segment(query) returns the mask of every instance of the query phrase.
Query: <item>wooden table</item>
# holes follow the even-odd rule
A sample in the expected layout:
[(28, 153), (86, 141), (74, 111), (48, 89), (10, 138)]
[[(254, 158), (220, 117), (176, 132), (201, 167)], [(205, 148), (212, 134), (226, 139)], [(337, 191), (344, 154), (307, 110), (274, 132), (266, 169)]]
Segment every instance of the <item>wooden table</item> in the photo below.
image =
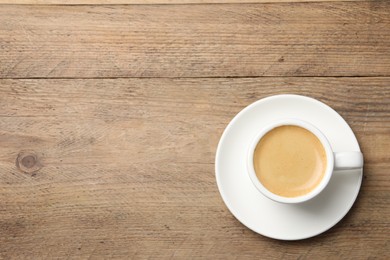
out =
[[(389, 258), (390, 247), (390, 1), (308, 1), (250, 0), (250, 5), (237, 0), (72, 0), (0, 0), (0, 259), (83, 258), (178, 258), (237, 259), (246, 258), (326, 259), (346, 258), (350, 259)], [(350, 212), (340, 223), (320, 236), (297, 242), (276, 241), (259, 235), (247, 229), (232, 216), (221, 199), (215, 182), (214, 163), (216, 147), (223, 130), (235, 114), (253, 101), (279, 93), (293, 93), (311, 96), (329, 104), (343, 116), (355, 132), (365, 156), (364, 179), (358, 199)]]

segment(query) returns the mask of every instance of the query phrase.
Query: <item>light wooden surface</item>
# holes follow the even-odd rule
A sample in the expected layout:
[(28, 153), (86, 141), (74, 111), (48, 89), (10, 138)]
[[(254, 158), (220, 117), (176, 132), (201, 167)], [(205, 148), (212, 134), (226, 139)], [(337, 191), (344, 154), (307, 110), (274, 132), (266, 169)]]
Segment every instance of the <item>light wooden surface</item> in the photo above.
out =
[[(70, 6), (0, 5), (0, 259), (152, 259), (156, 258), (193, 259), (388, 259), (390, 246), (390, 156), (390, 1), (376, 2), (303, 3), (190, 5), (106, 5)], [(302, 241), (286, 242), (265, 238), (247, 229), (234, 218), (222, 202), (215, 183), (214, 162), (216, 147), (223, 130), (231, 119), (244, 107), (260, 98), (281, 93), (292, 93), (312, 96), (330, 105), (345, 118), (355, 133), (365, 157), (364, 177), (361, 191), (353, 208), (341, 222), (320, 236)]]
[[(159, 79), (1, 80), (0, 156), (1, 182), (0, 253), (6, 260), (9, 256), (48, 257), (113, 257), (233, 257), (243, 256), (294, 257), (302, 256), (309, 259), (321, 257), (351, 257), (386, 256), (389, 248), (389, 199), (390, 163), (388, 155), (390, 144), (390, 78), (266, 78), (217, 79)], [(225, 207), (217, 191), (214, 174), (214, 155), (217, 143), (224, 128), (233, 116), (248, 104), (266, 96), (280, 93), (294, 93), (312, 96), (332, 106), (348, 121), (356, 134), (365, 155), (364, 181), (358, 200), (348, 216), (334, 228), (319, 237), (300, 242), (277, 242), (251, 232), (238, 222)], [(14, 165), (19, 152), (27, 149), (37, 156), (42, 168), (35, 173), (23, 173)]]
[(2, 52), (0, 67), (0, 77), (6, 78), (57, 77), (77, 78), (102, 77), (187, 77), (266, 76), (385, 76), (389, 74), (390, 66), (390, 1), (380, 2), (337, 3), (261, 4), (194, 5), (100, 6), (1, 6), (0, 11), (0, 34)]
[[(281, 3), (296, 2), (294, 3), (303, 2), (338, 2), (341, 0), (0, 0), (0, 4), (40, 4), (38, 5), (45, 4), (72, 5), (97, 4), (111, 5), (116, 4), (194, 4), (217, 3), (236, 3), (240, 4), (247, 3)], [(345, 2), (355, 2), (364, 1), (366, 0), (342, 0)], [(370, 1), (376, 1), (372, 0)]]

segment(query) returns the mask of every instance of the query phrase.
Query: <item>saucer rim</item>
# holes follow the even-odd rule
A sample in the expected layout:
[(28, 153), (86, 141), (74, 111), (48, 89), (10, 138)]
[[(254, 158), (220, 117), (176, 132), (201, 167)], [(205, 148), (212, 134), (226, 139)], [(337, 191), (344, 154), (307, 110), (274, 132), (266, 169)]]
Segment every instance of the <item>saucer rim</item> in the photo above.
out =
[(218, 143), (215, 159), (215, 173), (217, 186), (222, 199), (226, 206), (234, 217), (242, 224), (246, 227), (254, 232), (266, 237), (279, 240), (290, 241), (302, 240), (317, 236), (327, 231), (333, 227), (343, 219), (349, 212), (356, 201), (360, 191), (363, 177), (363, 168), (360, 168), (360, 171), (358, 183), (356, 186), (355, 195), (353, 199), (351, 200), (351, 204), (345, 207), (346, 211), (336, 220), (328, 227), (319, 231), (309, 235), (296, 238), (288, 238), (276, 236), (271, 235), (262, 233), (254, 227), (250, 227), (241, 220), (228, 199), (222, 186), (220, 178), (220, 165), (221, 147), (225, 140), (228, 132), (240, 117), (248, 111), (252, 109), (261, 103), (275, 99), (284, 98), (295, 98), (311, 102), (333, 112), (337, 117), (343, 121), (348, 128), (356, 143), (359, 151), (361, 152), (359, 144), (355, 135), (353, 131), (349, 125), (341, 115), (331, 107), (320, 101), (311, 97), (306, 96), (302, 95), (292, 94), (279, 94), (262, 98), (250, 104), (237, 113), (229, 123), (224, 130)]

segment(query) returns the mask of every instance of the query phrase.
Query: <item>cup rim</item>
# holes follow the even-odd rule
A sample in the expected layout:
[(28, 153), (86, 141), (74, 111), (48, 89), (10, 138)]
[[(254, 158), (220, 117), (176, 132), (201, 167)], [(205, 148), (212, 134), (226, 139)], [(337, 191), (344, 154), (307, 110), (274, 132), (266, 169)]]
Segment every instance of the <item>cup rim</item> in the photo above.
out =
[[(272, 122), (265, 127), (256, 135), (251, 144), (248, 151), (247, 161), (247, 165), (249, 176), (252, 182), (257, 189), (264, 195), (270, 199), (274, 201), (288, 204), (299, 203), (307, 201), (313, 198), (319, 194), (328, 184), (334, 169), (334, 156), (329, 142), (323, 133), (316, 127), (310, 123), (299, 119), (287, 118)], [(271, 192), (264, 186), (257, 177), (255, 171), (253, 161), (254, 150), (259, 142), (266, 134), (272, 130), (277, 127), (283, 126), (288, 125), (298, 126), (303, 128), (309, 131), (315, 135), (320, 141), (324, 148), (326, 155), (327, 162), (325, 171), (324, 176), (319, 184), (313, 190), (306, 194), (296, 197), (284, 197)]]

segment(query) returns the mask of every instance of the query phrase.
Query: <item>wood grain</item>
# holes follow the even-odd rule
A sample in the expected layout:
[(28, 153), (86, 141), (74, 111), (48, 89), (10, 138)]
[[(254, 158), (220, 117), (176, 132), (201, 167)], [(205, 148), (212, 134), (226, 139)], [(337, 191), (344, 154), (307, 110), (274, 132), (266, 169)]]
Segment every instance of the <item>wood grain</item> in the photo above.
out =
[[(390, 244), (390, 205), (390, 160), (388, 155), (390, 144), (390, 77), (344, 78), (314, 78), (266, 77), (261, 78), (167, 79), (50, 79), (0, 80), (0, 258), (56, 258), (60, 259), (77, 258), (207, 258), (212, 259), (258, 258), (349, 259), (386, 258)], [(235, 220), (223, 203), (217, 190), (214, 174), (214, 156), (217, 143), (224, 128), (235, 114), (255, 100), (278, 93), (294, 93), (312, 96), (332, 106), (346, 119), (356, 134), (365, 157), (364, 180), (358, 200), (351, 211), (341, 223), (319, 237), (297, 242), (274, 241), (253, 233)]]
[(369, 2), (282, 3), (278, 4), (213, 5), (146, 5), (124, 6), (40, 6), (0, 5), (0, 78), (90, 78), (121, 77), (212, 77), (253, 76), (390, 76), (390, 1)]
[(111, 5), (120, 4), (185, 4), (224, 3), (237, 3), (241, 4), (246, 3), (275, 3), (298, 2), (333, 2), (341, 1), (345, 2), (352, 1), (356, 2), (359, 1), (368, 1), (366, 0), (61, 0), (0, 0), (0, 4), (48, 4), (71, 5), (79, 5), (92, 4), (96, 5), (101, 4), (107, 4)]

